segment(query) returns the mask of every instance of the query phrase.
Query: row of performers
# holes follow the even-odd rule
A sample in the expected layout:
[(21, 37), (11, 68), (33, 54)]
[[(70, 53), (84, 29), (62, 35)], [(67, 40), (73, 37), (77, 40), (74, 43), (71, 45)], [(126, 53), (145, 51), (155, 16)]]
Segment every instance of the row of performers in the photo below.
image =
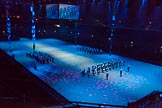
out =
[(115, 61), (111, 60), (113, 61), (107, 63), (103, 63), (95, 65), (92, 66), (87, 68), (88, 69), (83, 69), (81, 73), (82, 75), (83, 76), (88, 75), (89, 78), (90, 74), (94, 74), (92, 75), (98, 74), (99, 75), (101, 73), (107, 72), (113, 70), (111, 69), (115, 69), (119, 67), (120, 69), (122, 65), (123, 67), (125, 64), (125, 60), (121, 60)]
[(27, 52), (26, 55), (27, 57), (36, 59), (39, 63), (43, 64), (50, 63), (54, 63), (54, 57), (51, 56), (43, 52), (37, 51), (33, 51), (35, 52)]
[(102, 54), (103, 53), (102, 49), (94, 48), (83, 46), (77, 46), (77, 51), (83, 52), (87, 54), (92, 54), (93, 55), (98, 54)]

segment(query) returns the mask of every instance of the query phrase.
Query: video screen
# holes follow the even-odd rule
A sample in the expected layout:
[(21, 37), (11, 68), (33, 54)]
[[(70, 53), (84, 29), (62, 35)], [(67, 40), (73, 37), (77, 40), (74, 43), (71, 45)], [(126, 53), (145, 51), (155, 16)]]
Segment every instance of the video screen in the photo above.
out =
[(58, 11), (59, 7), (59, 5), (57, 4), (49, 4), (47, 5), (46, 6), (46, 18), (53, 19), (58, 19), (59, 17), (59, 12), (58, 14), (59, 9)]
[(67, 19), (78, 20), (79, 18), (79, 6), (74, 5), (60, 4), (59, 5), (59, 19)]

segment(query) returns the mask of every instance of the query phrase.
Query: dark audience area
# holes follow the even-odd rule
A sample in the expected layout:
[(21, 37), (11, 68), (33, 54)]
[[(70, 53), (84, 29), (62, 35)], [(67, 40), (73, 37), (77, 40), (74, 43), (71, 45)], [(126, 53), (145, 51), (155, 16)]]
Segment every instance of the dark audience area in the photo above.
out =
[(20, 64), (14, 60), (15, 59), (11, 57), (1, 50), (0, 51), (0, 69), (2, 73), (1, 72), (0, 79), (0, 102), (1, 108), (39, 108), (51, 106), (55, 106), (67, 104), (69, 103), (64, 97), (60, 96), (57, 92), (53, 90), (49, 87), (42, 81), (29, 72)]
[(160, 91), (154, 91), (152, 92), (146, 96), (139, 100), (135, 102), (133, 102), (129, 104), (128, 103), (128, 108), (162, 108), (160, 106), (162, 103), (162, 92)]

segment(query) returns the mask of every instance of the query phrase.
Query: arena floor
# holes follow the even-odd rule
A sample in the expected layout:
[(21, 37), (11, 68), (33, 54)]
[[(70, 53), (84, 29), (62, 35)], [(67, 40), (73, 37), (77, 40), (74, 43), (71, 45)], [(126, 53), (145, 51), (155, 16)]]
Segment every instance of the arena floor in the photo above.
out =
[[(102, 103), (116, 105), (122, 105), (127, 106), (128, 102), (132, 102), (141, 98), (153, 91), (157, 90), (162, 91), (162, 66), (159, 66), (140, 61), (114, 54), (110, 55), (106, 53), (95, 55), (88, 54), (77, 50), (77, 46), (71, 44), (60, 40), (54, 39), (40, 39), (36, 41), (36, 50), (43, 52), (50, 55), (55, 58), (53, 63), (42, 64), (33, 59), (26, 57), (26, 52), (33, 52), (32, 46), (33, 44), (31, 40), (22, 38), (18, 41), (12, 41), (10, 45), (11, 45), (12, 53), (9, 52), (9, 43), (1, 41), (0, 44), (0, 48), (7, 52), (10, 55), (14, 54), (14, 58), (19, 62), (25, 66), (31, 72), (45, 82), (54, 89), (58, 91), (62, 95), (66, 98), (71, 101), (87, 102), (96, 103)], [(106, 81), (106, 73), (100, 73), (100, 75), (90, 75), (90, 77), (86, 76), (82, 77), (81, 71), (96, 64), (112, 61), (125, 60), (125, 65), (120, 68), (119, 67), (110, 71), (109, 72), (109, 77)], [(123, 73), (122, 77), (120, 77), (120, 69), (123, 69)], [(130, 70), (131, 71), (127, 72), (127, 66), (130, 65)], [(36, 63), (37, 69), (34, 69), (34, 63)]]

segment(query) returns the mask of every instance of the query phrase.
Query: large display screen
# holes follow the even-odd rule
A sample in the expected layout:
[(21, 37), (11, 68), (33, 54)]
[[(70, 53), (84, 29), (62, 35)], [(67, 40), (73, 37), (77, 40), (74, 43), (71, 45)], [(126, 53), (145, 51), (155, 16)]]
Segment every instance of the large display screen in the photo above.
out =
[(58, 11), (59, 7), (59, 5), (57, 4), (49, 4), (47, 5), (46, 6), (46, 18), (53, 19), (58, 19), (59, 17), (59, 11), (58, 13), (59, 9)]
[(78, 20), (79, 18), (79, 6), (73, 5), (63, 4), (59, 4), (59, 19), (67, 19)]

